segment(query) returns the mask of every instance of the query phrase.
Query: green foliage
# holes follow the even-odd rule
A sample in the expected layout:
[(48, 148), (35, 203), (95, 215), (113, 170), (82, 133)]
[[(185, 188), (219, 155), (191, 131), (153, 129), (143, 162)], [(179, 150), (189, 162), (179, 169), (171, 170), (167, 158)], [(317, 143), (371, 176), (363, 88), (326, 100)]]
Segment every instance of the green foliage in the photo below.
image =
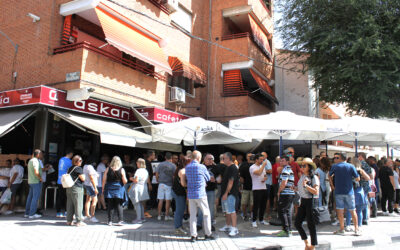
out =
[[(278, 21), (278, 28), (280, 32), (286, 49), (304, 52), (309, 55), (304, 62), (308, 68), (312, 70), (315, 80), (314, 88), (319, 89), (320, 101), (344, 103), (352, 110), (373, 117), (400, 117), (400, 109), (400, 0), (278, 0), (278, 7), (282, 12), (282, 19)], [(295, 56), (300, 57), (301, 53), (291, 53)]]

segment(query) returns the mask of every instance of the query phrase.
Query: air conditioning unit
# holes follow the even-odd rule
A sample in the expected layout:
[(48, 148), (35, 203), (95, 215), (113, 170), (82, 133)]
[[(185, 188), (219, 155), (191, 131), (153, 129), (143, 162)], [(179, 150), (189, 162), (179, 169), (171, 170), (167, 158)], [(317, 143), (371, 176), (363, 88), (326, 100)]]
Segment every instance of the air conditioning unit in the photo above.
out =
[(185, 103), (185, 100), (186, 94), (185, 90), (178, 87), (171, 87), (170, 96), (170, 102)]
[(166, 0), (166, 5), (170, 11), (171, 12), (176, 12), (178, 10), (179, 2), (178, 0)]

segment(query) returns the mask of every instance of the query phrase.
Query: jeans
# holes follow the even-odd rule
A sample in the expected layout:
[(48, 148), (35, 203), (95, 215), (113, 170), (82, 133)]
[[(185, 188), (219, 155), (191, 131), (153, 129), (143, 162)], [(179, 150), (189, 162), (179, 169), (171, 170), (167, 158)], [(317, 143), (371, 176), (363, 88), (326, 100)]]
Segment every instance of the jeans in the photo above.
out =
[(254, 201), (253, 206), (253, 221), (254, 223), (257, 219), (258, 216), (259, 221), (263, 221), (266, 207), (267, 197), (267, 190), (253, 190), (253, 197)]
[(282, 224), (283, 230), (287, 232), (291, 231), (292, 217), (292, 207), (293, 203), (294, 195), (280, 195), (278, 202), (278, 214)]
[(317, 237), (316, 226), (313, 219), (312, 213), (313, 205), (313, 201), (314, 202), (312, 198), (304, 199), (306, 198), (301, 198), (301, 203), (299, 208), (298, 209), (297, 215), (295, 221), (295, 226), (298, 231), (300, 235), (302, 240), (306, 240), (307, 239), (307, 235), (302, 225), (303, 221), (306, 219), (311, 238), (311, 245), (315, 246), (318, 245)]
[(35, 184), (29, 184), (30, 188), (29, 187), (29, 192), (28, 197), (26, 202), (26, 206), (25, 215), (33, 216), (36, 213), (37, 209), (38, 201), (40, 197), (41, 191), (41, 184), (39, 183)]
[[(369, 217), (369, 205), (367, 204), (366, 206), (362, 208), (362, 212), (363, 220), (361, 221), (368, 221)], [(364, 192), (365, 197), (368, 197), (368, 192)], [(368, 198), (368, 202), (369, 204), (369, 200)]]
[(83, 220), (82, 216), (83, 204), (83, 187), (80, 187), (74, 186), (66, 189), (67, 201), (67, 222), (72, 222), (73, 220), (73, 216), (74, 214), (78, 223), (82, 221)]
[(142, 220), (146, 219), (144, 217), (144, 208), (142, 203), (140, 202), (133, 204), (136, 212), (137, 218), (136, 216), (136, 220)]
[[(212, 222), (215, 218), (214, 216), (215, 198), (215, 190), (211, 190), (213, 191), (206, 191), (208, 203), (209, 208), (211, 216), (211, 217)], [(198, 224), (200, 227), (203, 223), (203, 215), (201, 210), (198, 210), (197, 226)]]
[[(366, 208), (368, 208), (368, 206), (366, 205), (356, 205), (356, 210), (358, 225), (359, 227), (362, 226), (362, 221), (364, 220), (363, 213), (362, 211)], [(345, 224), (346, 226), (350, 226), (351, 222), (351, 218), (352, 218), (349, 210), (347, 210), (346, 213), (346, 220)]]
[[(183, 218), (186, 207), (186, 197), (181, 195), (176, 195), (175, 192), (172, 191), (172, 196), (175, 201), (175, 207), (176, 207), (174, 215), (174, 223), (175, 229), (182, 227), (183, 223)], [(198, 219), (199, 221), (200, 217), (202, 221), (202, 214)]]
[(58, 184), (57, 187), (58, 187), (57, 192), (56, 203), (56, 207), (57, 213), (59, 213), (66, 209), (66, 189), (60, 184)]
[(349, 195), (339, 194), (335, 194), (336, 205), (336, 209), (342, 210), (345, 209), (354, 210), (355, 208), (355, 198), (354, 194)]
[(191, 236), (193, 237), (197, 237), (197, 211), (199, 207), (202, 211), (204, 219), (203, 220), (204, 227), (204, 231), (207, 236), (211, 235), (211, 222), (210, 213), (206, 196), (203, 197), (199, 199), (189, 199), (189, 203), (190, 223), (190, 228)]

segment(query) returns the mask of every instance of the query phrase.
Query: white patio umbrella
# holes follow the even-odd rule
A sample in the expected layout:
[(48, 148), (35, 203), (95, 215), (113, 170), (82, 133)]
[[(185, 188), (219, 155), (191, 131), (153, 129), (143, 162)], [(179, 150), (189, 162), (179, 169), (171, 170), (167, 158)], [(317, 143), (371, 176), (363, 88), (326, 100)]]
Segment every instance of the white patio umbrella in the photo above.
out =
[(179, 122), (160, 124), (151, 126), (151, 132), (154, 142), (163, 142), (179, 144), (183, 141), (185, 145), (192, 146), (192, 144), (196, 150), (196, 145), (231, 144), (252, 141), (248, 136), (247, 138), (242, 134), (238, 132), (231, 132), (228, 128), (217, 122), (203, 119), (203, 118), (196, 117), (194, 118), (190, 118)]
[(312, 117), (297, 115), (291, 112), (285, 111), (279, 111), (264, 115), (254, 116), (230, 121), (229, 126), (231, 130), (238, 131), (247, 131), (253, 139), (280, 139), (280, 155), (282, 155), (282, 140), (317, 140), (321, 141), (342, 133), (343, 129), (339, 126), (343, 124), (333, 124), (326, 120)]

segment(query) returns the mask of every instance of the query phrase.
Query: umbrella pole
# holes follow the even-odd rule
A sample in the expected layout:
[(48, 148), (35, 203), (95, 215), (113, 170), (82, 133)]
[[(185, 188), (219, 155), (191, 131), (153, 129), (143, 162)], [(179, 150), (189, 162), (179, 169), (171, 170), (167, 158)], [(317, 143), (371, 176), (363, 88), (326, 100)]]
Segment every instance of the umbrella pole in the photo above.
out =
[(328, 158), (328, 142), (327, 140), (325, 144), (326, 148), (325, 146), (326, 151), (326, 155)]
[(196, 145), (197, 133), (198, 132), (194, 131), (194, 150), (196, 150)]
[(356, 131), (355, 136), (355, 157), (358, 157), (358, 134)]
[(283, 151), (283, 142), (282, 135), (280, 135), (279, 142), (279, 153), (280, 157), (282, 157)]
[(387, 145), (387, 158), (391, 157), (390, 156), (389, 149), (389, 144), (387, 143), (386, 147)]

